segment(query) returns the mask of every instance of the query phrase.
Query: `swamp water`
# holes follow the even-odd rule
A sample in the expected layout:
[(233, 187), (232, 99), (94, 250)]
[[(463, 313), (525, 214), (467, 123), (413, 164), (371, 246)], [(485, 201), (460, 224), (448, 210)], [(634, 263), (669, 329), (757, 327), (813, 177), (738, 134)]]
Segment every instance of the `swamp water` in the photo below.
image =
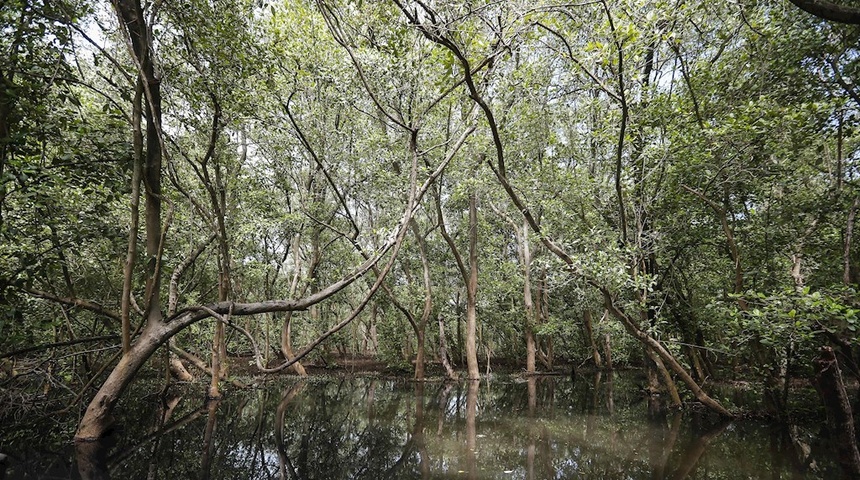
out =
[(528, 380), (498, 376), (489, 381), (449, 384), (368, 377), (321, 377), (270, 382), (255, 391), (231, 391), (219, 402), (201, 406), (200, 385), (175, 386), (165, 395), (153, 394), (142, 381), (129, 392), (116, 415), (122, 428), (109, 445), (90, 445), (78, 455), (70, 441), (76, 419), (58, 420), (35, 438), (25, 438), (33, 433), (0, 431), (0, 451), (9, 455), (4, 468), (0, 465), (0, 478), (80, 478), (147, 479), (394, 479), (427, 478), (501, 479), (651, 479), (674, 478), (728, 479), (741, 478), (841, 478), (841, 473), (825, 438), (820, 417), (799, 425), (775, 427), (751, 419), (727, 423), (703, 411), (655, 412), (639, 392), (641, 381), (635, 374), (581, 376), (574, 382), (564, 377), (537, 377)]

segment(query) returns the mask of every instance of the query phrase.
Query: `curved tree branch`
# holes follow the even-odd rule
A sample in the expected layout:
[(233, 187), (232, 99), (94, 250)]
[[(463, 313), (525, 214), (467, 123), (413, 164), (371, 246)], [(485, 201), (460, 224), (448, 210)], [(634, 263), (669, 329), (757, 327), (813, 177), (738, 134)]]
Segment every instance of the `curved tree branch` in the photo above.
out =
[(860, 8), (841, 5), (823, 0), (789, 0), (796, 6), (802, 10), (819, 18), (830, 21), (841, 23), (856, 25), (860, 25)]

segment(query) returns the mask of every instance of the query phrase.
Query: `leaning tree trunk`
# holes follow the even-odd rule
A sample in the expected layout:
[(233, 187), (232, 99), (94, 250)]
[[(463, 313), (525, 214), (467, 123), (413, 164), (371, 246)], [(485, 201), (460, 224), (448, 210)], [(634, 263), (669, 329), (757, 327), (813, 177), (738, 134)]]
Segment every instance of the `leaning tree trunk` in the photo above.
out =
[(104, 436), (105, 432), (109, 431), (113, 421), (111, 413), (121, 394), (134, 378), (136, 373), (157, 349), (169, 337), (160, 325), (150, 323), (146, 326), (128, 352), (122, 355), (119, 361), (99, 390), (96, 396), (90, 403), (79, 425), (74, 439), (79, 442), (95, 441)]

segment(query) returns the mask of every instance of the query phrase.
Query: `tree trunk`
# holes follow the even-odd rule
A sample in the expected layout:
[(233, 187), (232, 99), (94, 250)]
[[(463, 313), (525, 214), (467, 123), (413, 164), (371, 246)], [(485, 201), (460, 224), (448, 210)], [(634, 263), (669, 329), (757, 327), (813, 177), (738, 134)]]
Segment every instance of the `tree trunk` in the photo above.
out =
[[(497, 215), (507, 221), (511, 226), (517, 242), (517, 254), (519, 263), (522, 269), (523, 279), (524, 317), (523, 323), (526, 348), (526, 374), (532, 374), (536, 373), (536, 359), (539, 349), (535, 336), (535, 325), (539, 323), (541, 318), (541, 305), (542, 299), (539, 292), (536, 306), (532, 292), (531, 271), (531, 264), (532, 258), (528, 235), (529, 229), (528, 223), (524, 220), (522, 226), (513, 221), (500, 209), (491, 203), (490, 206)], [(541, 358), (547, 363), (545, 358)]]
[(527, 355), (526, 362), (526, 370), (527, 374), (534, 374), (536, 371), (536, 343), (534, 333), (535, 315), (535, 311), (531, 287), (531, 277), (530, 273), (531, 261), (531, 253), (528, 238), (528, 224), (523, 225), (522, 233), (516, 232), (520, 242), (521, 256), (521, 260), (523, 271), (523, 279), (524, 283), (523, 292), (525, 312), (525, 329), (526, 351)]
[(602, 363), (600, 354), (593, 332), (593, 318), (590, 310), (586, 309), (583, 314), (583, 324), (586, 336), (590, 346), (592, 354), (592, 358), (596, 368), (602, 368)]
[(537, 348), (534, 333), (531, 327), (526, 327), (525, 335), (527, 355), (526, 362), (526, 374), (536, 374), (536, 354)]
[(423, 308), (421, 317), (417, 325), (418, 334), (417, 337), (417, 348), (415, 372), (415, 380), (423, 380), (425, 373), (425, 347), (426, 327), (432, 311), (432, 295), (431, 272), (427, 254), (427, 250), (425, 240), (418, 227), (417, 222), (411, 222), (412, 231), (417, 240), (422, 265), (424, 293), (425, 295)]
[[(286, 360), (291, 360), (296, 356), (292, 346), (291, 333), (291, 328), (292, 312), (286, 312), (284, 320), (282, 324), (281, 345), (281, 350), (283, 355)], [(302, 377), (306, 377), (308, 375), (306, 370), (300, 362), (295, 362), (291, 368), (296, 374)]]
[(121, 314), (122, 348), (123, 352), (128, 352), (131, 347), (131, 328), (130, 313), (135, 261), (137, 254), (137, 238), (139, 231), (139, 218), (140, 188), (142, 172), (143, 140), (141, 125), (143, 114), (143, 85), (138, 78), (133, 107), (133, 171), (131, 183), (130, 212), (130, 219), (127, 254), (123, 274), (123, 289), (121, 301)]
[(146, 361), (167, 338), (164, 330), (157, 324), (148, 324), (144, 329), (128, 353), (122, 355), (117, 365), (111, 372), (88, 407), (79, 425), (75, 438), (76, 442), (89, 442), (98, 440), (109, 430), (113, 422), (111, 413), (121, 394), (134, 377), (136, 373)]
[(448, 378), (452, 380), (458, 380), (458, 375), (453, 369), (449, 361), (446, 336), (445, 332), (443, 315), (440, 312), (437, 317), (439, 332), (439, 357), (445, 369)]
[(679, 408), (682, 404), (676, 385), (670, 373), (666, 368), (659, 356), (649, 347), (645, 347), (646, 353), (655, 366), (660, 375), (663, 384), (666, 388), (673, 406)]
[(611, 352), (611, 341), (610, 343), (611, 337), (607, 331), (604, 335), (604, 343), (603, 341), (604, 351), (605, 365), (607, 370), (613, 370), (613, 364)]
[[(545, 266), (541, 273), (541, 277), (538, 283), (537, 290), (538, 289), (535, 321), (537, 325), (549, 323), (549, 290), (547, 287), (547, 270)], [(537, 339), (537, 347), (540, 360), (548, 371), (552, 371), (554, 360), (554, 345), (552, 336), (546, 336)], [(544, 349), (541, 348), (541, 342), (544, 346)]]
[(221, 395), (219, 387), (219, 383), (222, 373), (222, 346), (224, 343), (224, 324), (218, 320), (215, 325), (215, 331), (212, 342), (211, 363), (211, 371), (210, 384), (207, 393), (208, 399), (219, 399)]
[(378, 314), (379, 305), (376, 301), (371, 309), (370, 322), (369, 332), (370, 340), (370, 345), (373, 353), (378, 355), (379, 348), (377, 330), (376, 325), (376, 321)]
[(686, 346), (684, 349), (690, 362), (692, 369), (691, 373), (694, 375), (697, 381), (702, 382), (707, 378), (707, 374), (705, 372), (703, 363), (697, 347), (695, 346)]
[(643, 368), (647, 383), (647, 390), (649, 395), (657, 395), (661, 390), (661, 384), (657, 368), (655, 362), (653, 362), (652, 357), (653, 352), (650, 351), (648, 345), (642, 344), (641, 349)]
[(857, 209), (860, 204), (860, 197), (855, 197), (850, 208), (845, 229), (843, 251), (843, 282), (846, 286), (852, 283), (851, 266), (851, 248), (853, 240), (853, 227)]
[(818, 358), (814, 361), (815, 379), (815, 385), (826, 411), (828, 425), (834, 445), (837, 449), (839, 462), (847, 478), (860, 478), (860, 454), (858, 450), (851, 407), (836, 357), (831, 347), (822, 347)]
[[(289, 290), (289, 297), (294, 299), (297, 294), (302, 268), (300, 242), (301, 236), (297, 233), (293, 238), (293, 247), (292, 245), (294, 270)], [(292, 317), (292, 312), (286, 312), (282, 325), (281, 334), (281, 352), (286, 360), (292, 360), (295, 356), (292, 345), (291, 325)], [(295, 373), (302, 377), (306, 377), (307, 373), (304, 367), (300, 362), (295, 362), (291, 368)], [(309, 269), (311, 276), (316, 269), (316, 259), (314, 259)]]
[(113, 0), (114, 7), (124, 24), (132, 45), (132, 56), (136, 61), (146, 100), (145, 114), (147, 119), (146, 138), (146, 154), (142, 172), (145, 195), (146, 253), (147, 257), (145, 309), (146, 326), (135, 344), (121, 356), (118, 363), (89, 405), (80, 423), (75, 438), (79, 441), (91, 441), (100, 438), (109, 428), (112, 422), (110, 415), (121, 394), (143, 364), (169, 336), (164, 336), (166, 328), (162, 328), (162, 314), (160, 298), (161, 254), (162, 231), (161, 222), (161, 175), (162, 155), (160, 131), (161, 123), (161, 107), (160, 80), (155, 76), (153, 64), (150, 55), (153, 49), (140, 0)]
[(476, 338), (477, 330), (477, 312), (476, 308), (477, 298), (478, 270), (477, 233), (477, 193), (474, 189), (470, 195), (469, 206), (469, 275), (467, 285), (466, 339), (466, 357), (469, 380), (478, 380), (480, 376), (477, 354)]
[[(230, 299), (232, 292), (232, 275), (231, 266), (230, 243), (226, 222), (227, 212), (226, 192), (227, 188), (224, 182), (222, 171), (222, 166), (216, 153), (217, 138), (220, 132), (220, 123), (221, 111), (220, 106), (215, 96), (211, 95), (214, 109), (209, 147), (201, 165), (201, 169), (205, 186), (209, 193), (212, 208), (216, 222), (216, 237), (218, 241), (218, 259), (219, 273), (218, 280), (219, 302), (225, 302)], [(210, 398), (220, 398), (218, 384), (221, 377), (227, 376), (225, 327), (224, 323), (219, 321), (215, 326), (212, 355), (212, 373), (211, 382), (208, 394)], [(210, 160), (214, 164), (214, 181), (209, 174), (209, 164)]]
[(207, 403), (206, 407), (207, 413), (207, 421), (204, 429), (201, 464), (201, 477), (207, 479), (211, 477), (211, 473), (212, 463), (216, 454), (216, 441), (215, 434), (217, 426), (217, 410), (221, 400), (211, 399)]

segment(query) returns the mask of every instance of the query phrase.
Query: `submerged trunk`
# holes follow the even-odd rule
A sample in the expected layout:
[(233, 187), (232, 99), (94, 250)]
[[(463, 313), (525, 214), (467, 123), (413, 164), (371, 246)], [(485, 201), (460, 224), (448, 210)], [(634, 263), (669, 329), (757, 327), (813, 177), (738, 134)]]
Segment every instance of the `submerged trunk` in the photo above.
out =
[(478, 397), (480, 381), (475, 379), (468, 380), (468, 387), (465, 416), (466, 420), (466, 466), (467, 478), (472, 479), (477, 479), (477, 458), (476, 454), (477, 442), (477, 433), (476, 424)]
[(217, 415), (217, 410), (221, 400), (209, 400), (207, 403), (206, 407), (207, 415), (207, 421), (204, 429), (203, 444), (203, 452), (201, 460), (201, 470), (202, 478), (206, 479), (210, 478), (211, 474), (212, 463), (216, 453), (216, 447), (215, 436), (218, 422)]
[(117, 365), (102, 385), (95, 397), (90, 403), (80, 423), (74, 439), (79, 442), (89, 442), (98, 440), (109, 430), (113, 422), (111, 413), (121, 394), (134, 378), (136, 373), (161, 344), (165, 342), (170, 335), (167, 330), (157, 325), (149, 324), (142, 332), (140, 336), (128, 352), (122, 355)]

